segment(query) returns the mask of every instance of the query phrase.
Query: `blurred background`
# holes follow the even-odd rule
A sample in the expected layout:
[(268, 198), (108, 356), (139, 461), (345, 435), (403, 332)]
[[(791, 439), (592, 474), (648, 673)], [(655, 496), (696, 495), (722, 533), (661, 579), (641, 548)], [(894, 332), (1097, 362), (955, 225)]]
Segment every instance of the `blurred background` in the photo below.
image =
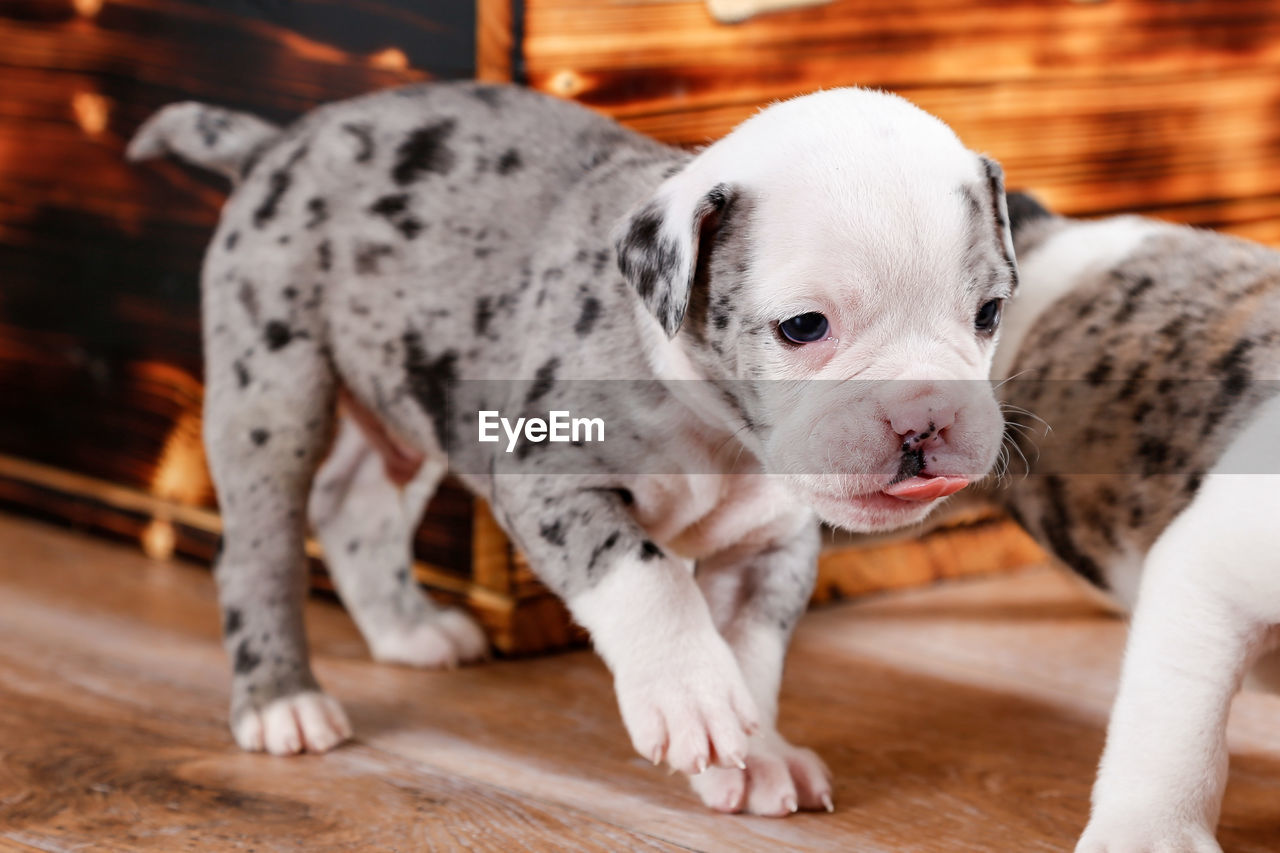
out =
[[(1280, 3), (1269, 0), (898, 0), (377, 0), (0, 0), (0, 506), (136, 540), (153, 556), (212, 554), (219, 527), (199, 441), (198, 267), (227, 189), (219, 179), (171, 162), (131, 166), (121, 156), (131, 133), (154, 109), (188, 97), (250, 110), (282, 122), (322, 102), (412, 81), (476, 77), (516, 83), (585, 103), (646, 134), (687, 147), (712, 141), (768, 101), (824, 87), (859, 85), (895, 90), (947, 121), (970, 146), (1001, 160), (1011, 187), (1032, 189), (1061, 212), (1084, 215), (1136, 211), (1280, 244)], [(567, 622), (481, 508), (453, 487), (435, 500), (419, 541), (419, 576), (440, 594), (469, 601), (506, 651), (536, 650), (568, 642)], [(1034, 547), (998, 521), (979, 520), (930, 541), (826, 558), (820, 598), (1034, 561)]]

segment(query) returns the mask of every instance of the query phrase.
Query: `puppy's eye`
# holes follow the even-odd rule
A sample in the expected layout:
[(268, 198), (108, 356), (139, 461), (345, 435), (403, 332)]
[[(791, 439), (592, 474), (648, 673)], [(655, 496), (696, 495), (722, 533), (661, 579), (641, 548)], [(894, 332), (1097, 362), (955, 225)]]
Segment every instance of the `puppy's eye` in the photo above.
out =
[(975, 327), (977, 331), (989, 334), (994, 332), (999, 325), (1003, 299), (993, 299), (984, 303), (979, 309), (975, 318)]
[(829, 330), (829, 324), (827, 319), (822, 313), (810, 312), (793, 317), (779, 324), (779, 330), (785, 339), (796, 344), (803, 344), (812, 343), (826, 338)]

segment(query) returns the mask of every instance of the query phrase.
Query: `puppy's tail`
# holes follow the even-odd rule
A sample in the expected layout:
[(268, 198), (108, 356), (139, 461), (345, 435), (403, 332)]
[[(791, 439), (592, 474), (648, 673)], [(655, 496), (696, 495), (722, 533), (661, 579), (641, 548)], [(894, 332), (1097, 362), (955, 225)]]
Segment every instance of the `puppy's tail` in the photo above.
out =
[(126, 157), (131, 161), (139, 161), (171, 154), (192, 164), (223, 174), (237, 184), (249, 167), (281, 133), (280, 128), (255, 116), (193, 101), (169, 104), (151, 116), (137, 131), (126, 149)]

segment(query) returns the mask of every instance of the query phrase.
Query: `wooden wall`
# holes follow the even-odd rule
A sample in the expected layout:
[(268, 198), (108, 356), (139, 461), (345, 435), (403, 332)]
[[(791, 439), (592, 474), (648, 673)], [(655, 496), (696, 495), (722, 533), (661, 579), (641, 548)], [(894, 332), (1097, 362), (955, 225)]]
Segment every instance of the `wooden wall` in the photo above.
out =
[[(123, 160), (124, 144), (143, 119), (165, 103), (189, 98), (209, 100), (285, 121), (321, 102), (424, 78), (469, 78), (475, 71), (475, 9), (473, 0), (432, 4), (408, 0), (340, 3), (312, 0), (0, 0), (0, 501), (132, 535), (146, 521), (95, 512), (92, 498), (68, 505), (64, 491), (30, 463), (126, 486), (183, 505), (213, 505), (199, 440), (200, 360), (197, 272), (225, 194), (226, 184), (211, 175), (167, 161), (139, 167)], [(470, 505), (453, 491), (435, 509), (464, 527), (460, 545), (429, 536), (424, 547), (435, 562), (465, 571)], [(167, 546), (163, 534), (152, 543), (161, 554)], [(211, 548), (209, 534), (196, 543)]]
[(714, 22), (702, 0), (610, 0), (525, 0), (523, 69), (534, 88), (580, 100), (658, 138), (693, 146), (715, 139), (766, 102), (823, 87), (853, 84), (893, 89), (946, 120), (970, 146), (993, 154), (1004, 164), (1011, 186), (1032, 188), (1062, 211), (1084, 214), (1137, 211), (1232, 231), (1270, 243), (1280, 243), (1280, 3), (1275, 0), (1102, 0), (1098, 3), (1064, 0), (839, 0), (817, 7), (764, 15), (730, 27)]

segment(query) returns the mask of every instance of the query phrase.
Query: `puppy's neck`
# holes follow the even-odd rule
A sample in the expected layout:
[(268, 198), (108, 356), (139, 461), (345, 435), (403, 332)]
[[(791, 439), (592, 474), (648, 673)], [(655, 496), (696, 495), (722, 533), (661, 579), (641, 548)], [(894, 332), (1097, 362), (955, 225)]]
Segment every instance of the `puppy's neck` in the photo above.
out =
[(664, 384), (675, 398), (683, 405), (708, 429), (730, 436), (742, 436), (743, 419), (715, 388), (716, 381), (689, 351), (691, 342), (687, 335), (679, 333), (673, 338), (668, 339), (660, 327), (647, 314), (642, 317), (642, 326), (645, 330), (644, 351), (650, 372)]

